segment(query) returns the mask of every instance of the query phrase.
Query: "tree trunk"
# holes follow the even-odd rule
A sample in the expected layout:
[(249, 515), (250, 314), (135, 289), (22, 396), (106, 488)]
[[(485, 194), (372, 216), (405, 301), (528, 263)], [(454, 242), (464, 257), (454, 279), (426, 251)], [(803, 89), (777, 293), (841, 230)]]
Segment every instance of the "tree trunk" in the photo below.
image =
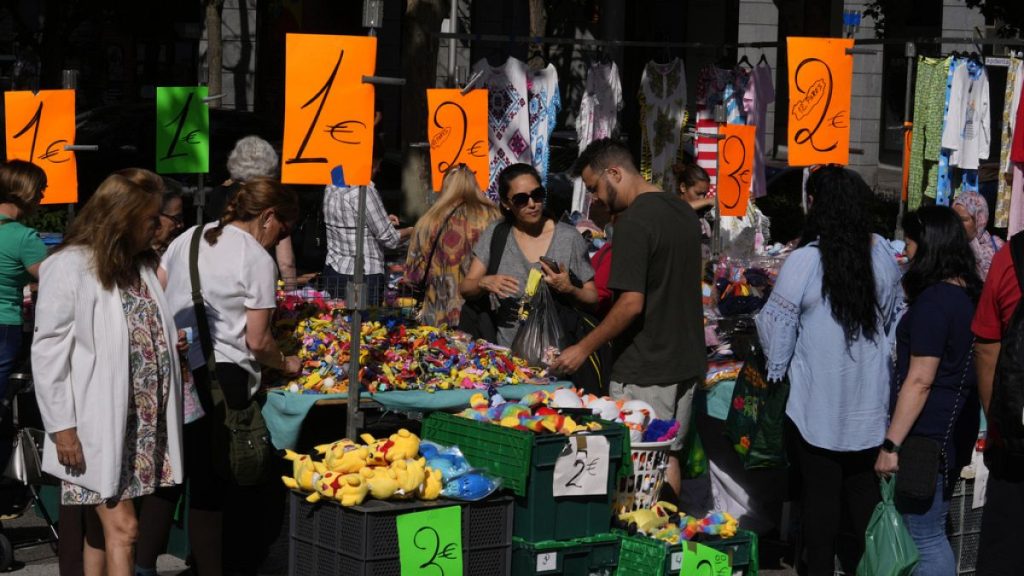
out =
[[(530, 20), (530, 37), (543, 37), (546, 35), (547, 23), (547, 16), (545, 0), (529, 0)], [(536, 70), (540, 70), (547, 66), (546, 52), (547, 48), (542, 44), (530, 44), (528, 64), (531, 69)]]
[[(223, 61), (222, 40), (222, 22), (221, 15), (223, 0), (207, 0), (206, 5), (207, 51), (208, 85), (208, 94), (213, 95), (222, 94), (223, 89), (222, 82)], [(209, 106), (215, 108), (220, 107), (220, 99), (215, 99), (209, 102)]]
[(417, 216), (425, 211), (427, 191), (430, 187), (430, 174), (427, 162), (428, 148), (410, 148), (410, 144), (426, 141), (426, 119), (427, 113), (425, 91), (435, 87), (439, 43), (435, 34), (440, 32), (442, 20), (446, 17), (450, 9), (450, 0), (407, 0), (403, 23), (402, 55), (403, 73), (406, 83), (403, 89), (402, 114), (401, 120), (402, 132), (401, 144), (404, 151), (403, 187), (405, 216)]

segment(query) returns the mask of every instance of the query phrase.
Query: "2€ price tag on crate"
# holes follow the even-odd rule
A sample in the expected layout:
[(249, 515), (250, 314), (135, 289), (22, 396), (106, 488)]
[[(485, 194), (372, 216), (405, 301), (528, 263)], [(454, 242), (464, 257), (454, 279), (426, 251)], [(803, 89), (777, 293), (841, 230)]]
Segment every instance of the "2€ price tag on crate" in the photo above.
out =
[(401, 576), (463, 576), (463, 563), (461, 509), (458, 505), (405, 514), (396, 517), (401, 571)]
[(670, 566), (672, 570), (680, 570), (680, 576), (731, 576), (732, 572), (731, 560), (728, 554), (694, 542), (683, 542), (684, 547), (682, 552), (672, 553)]
[(597, 495), (607, 495), (610, 446), (607, 438), (603, 436), (580, 435), (569, 437), (567, 442), (555, 464), (553, 483), (553, 497), (563, 497)]

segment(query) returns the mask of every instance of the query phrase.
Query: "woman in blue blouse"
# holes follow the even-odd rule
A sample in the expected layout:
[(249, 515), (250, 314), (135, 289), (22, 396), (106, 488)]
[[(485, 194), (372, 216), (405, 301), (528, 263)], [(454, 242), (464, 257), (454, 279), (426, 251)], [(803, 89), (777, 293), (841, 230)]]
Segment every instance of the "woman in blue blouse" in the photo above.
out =
[[(770, 381), (778, 381), (788, 375), (791, 387), (786, 411), (797, 435), (796, 465), (802, 480), (803, 536), (809, 575), (832, 575), (841, 518), (849, 515), (857, 545), (862, 550), (867, 523), (880, 495), (873, 467), (877, 449), (883, 442), (890, 395), (890, 332), (901, 300), (900, 275), (891, 246), (882, 237), (872, 234), (868, 204), (872, 192), (857, 174), (837, 166), (825, 166), (812, 173), (807, 184), (810, 207), (800, 248), (791, 254), (781, 269), (777, 284), (757, 321)], [(856, 558), (844, 559), (844, 565), (857, 566), (860, 550)]]
[(896, 401), (885, 442), (877, 455), (875, 469), (882, 477), (898, 472), (900, 447), (909, 436), (928, 438), (940, 446), (942, 456), (938, 469), (934, 470), (936, 489), (933, 499), (913, 500), (897, 496), (897, 507), (903, 513), (908, 530), (919, 550), (920, 560), (914, 576), (952, 576), (956, 574), (954, 555), (945, 531), (953, 483), (961, 467), (970, 461), (971, 447), (978, 431), (979, 415), (975, 370), (971, 358), (973, 339), (971, 324), (982, 285), (968, 238), (956, 212), (944, 206), (930, 206), (905, 215), (903, 223), (911, 265), (902, 282), (910, 305), (897, 327), (897, 366), (893, 384)]

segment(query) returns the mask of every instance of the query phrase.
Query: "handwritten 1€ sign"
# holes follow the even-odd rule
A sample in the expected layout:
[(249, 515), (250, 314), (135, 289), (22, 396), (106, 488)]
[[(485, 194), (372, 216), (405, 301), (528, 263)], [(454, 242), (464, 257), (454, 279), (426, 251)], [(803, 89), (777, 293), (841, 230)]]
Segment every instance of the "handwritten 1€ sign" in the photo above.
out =
[(488, 91), (483, 89), (474, 90), (464, 95), (457, 89), (428, 89), (427, 93), (428, 107), (428, 136), (430, 144), (431, 169), (433, 190), (440, 191), (445, 172), (452, 167), (465, 163), (475, 174), (477, 182), (482, 190), (489, 186)]
[(458, 505), (418, 512), (403, 514), (396, 518), (398, 536), (401, 576), (463, 576), (461, 509)]
[(720, 129), (721, 139), (719, 145), (717, 201), (720, 214), (726, 216), (745, 217), (749, 203), (755, 148), (755, 126), (726, 124)]
[(46, 90), (34, 94), (30, 91), (5, 92), (5, 99), (7, 160), (18, 159), (34, 163), (45, 171), (47, 178), (47, 187), (44, 193), (43, 204), (76, 203), (78, 198), (76, 157), (73, 152), (63, 150), (64, 146), (74, 144), (76, 131), (75, 118), (75, 90)]
[[(349, 186), (370, 184), (373, 152), (374, 100), (374, 85), (362, 82), (362, 77), (374, 75), (376, 58), (376, 38), (370, 37), (288, 34), (286, 42), (286, 80), (285, 115), (282, 163), (282, 182), (297, 184), (329, 184), (333, 181)], [(339, 166), (343, 175), (340, 181), (331, 174)]]
[(157, 87), (156, 163), (157, 173), (205, 173), (209, 171), (209, 108), (205, 101), (209, 89), (203, 85), (198, 87)]
[(792, 38), (787, 38), (790, 100), (788, 124), (789, 166), (807, 166), (817, 164), (847, 164), (849, 160), (851, 90), (853, 71), (853, 58), (845, 52), (854, 45), (854, 39), (814, 38)]

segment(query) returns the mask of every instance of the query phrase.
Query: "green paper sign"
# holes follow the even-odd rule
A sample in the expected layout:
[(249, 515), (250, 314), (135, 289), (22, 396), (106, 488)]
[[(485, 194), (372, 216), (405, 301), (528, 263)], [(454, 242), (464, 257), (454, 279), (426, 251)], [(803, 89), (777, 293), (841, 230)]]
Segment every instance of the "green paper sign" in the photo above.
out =
[(156, 171), (161, 174), (172, 173), (205, 173), (209, 171), (209, 108), (205, 100), (208, 94), (208, 87), (157, 87), (156, 139)]
[(397, 525), (401, 571), (401, 576), (463, 576), (463, 562), (461, 530), (461, 508), (456, 506), (442, 508), (405, 514), (397, 517)]
[(680, 576), (732, 576), (731, 558), (728, 554), (694, 542), (686, 541), (684, 546)]

